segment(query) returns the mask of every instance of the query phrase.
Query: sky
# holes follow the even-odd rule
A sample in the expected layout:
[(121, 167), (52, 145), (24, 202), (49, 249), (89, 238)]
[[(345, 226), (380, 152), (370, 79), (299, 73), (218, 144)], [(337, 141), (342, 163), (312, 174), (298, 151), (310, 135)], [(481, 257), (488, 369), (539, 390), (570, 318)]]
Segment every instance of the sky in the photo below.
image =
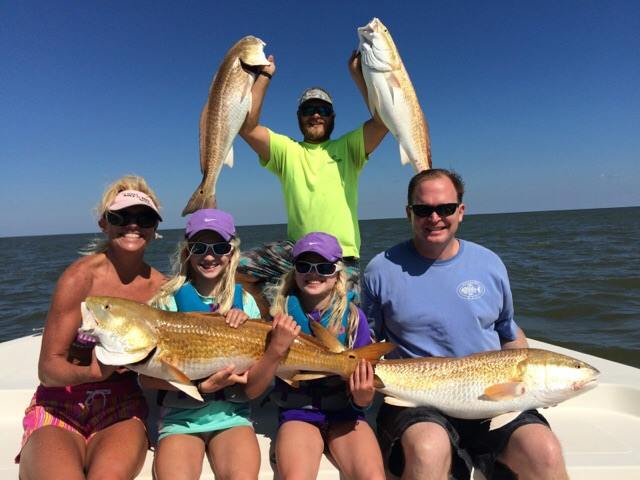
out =
[[(275, 131), (300, 139), (295, 114), (298, 96), (307, 86), (322, 85), (333, 94), (336, 112), (335, 137), (355, 128), (370, 116), (347, 70), (347, 59), (358, 43), (356, 29), (377, 16), (386, 24), (398, 48), (429, 123), (434, 167), (453, 168), (467, 181), (465, 203), (469, 214), (630, 206), (640, 205), (640, 2), (632, 1), (391, 1), (336, 2), (266, 1), (219, 2), (209, 1), (18, 1), (0, 3), (0, 236), (39, 235), (98, 231), (93, 210), (107, 184), (128, 172), (144, 176), (161, 199), (164, 229), (184, 227), (180, 212), (199, 183), (198, 121), (211, 81), (226, 51), (243, 36), (253, 34), (268, 43), (264, 51), (275, 56), (276, 70), (263, 106), (261, 123)], [(260, 166), (256, 156), (238, 136), (234, 144), (235, 166), (223, 169), (217, 185), (219, 207), (231, 212), (239, 225), (287, 222), (278, 179)], [(360, 219), (402, 217), (412, 167), (400, 165), (397, 141), (389, 134), (371, 157), (360, 178)]]

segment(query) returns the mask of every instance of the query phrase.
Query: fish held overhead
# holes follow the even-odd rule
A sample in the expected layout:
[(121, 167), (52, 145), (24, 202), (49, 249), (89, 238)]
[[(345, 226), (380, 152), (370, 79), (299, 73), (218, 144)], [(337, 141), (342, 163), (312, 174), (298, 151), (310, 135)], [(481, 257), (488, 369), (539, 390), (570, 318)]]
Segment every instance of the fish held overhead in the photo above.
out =
[(411, 163), (417, 173), (432, 167), (430, 141), (427, 122), (408, 74), (389, 31), (379, 19), (374, 17), (368, 25), (358, 28), (359, 47), (361, 66), (368, 92), (368, 103), (371, 114), (377, 112), (383, 122), (399, 143), (401, 164)]
[(387, 395), (385, 402), (400, 406), (431, 406), (452, 417), (467, 419), (492, 419), (491, 429), (498, 428), (512, 420), (522, 411), (553, 406), (596, 387), (599, 371), (585, 362), (557, 353), (539, 349), (508, 349), (499, 351), (485, 352), (459, 358), (421, 358), (397, 360), (381, 360), (375, 367), (377, 390)]
[[(108, 297), (87, 297), (81, 306), (83, 322), (80, 331), (93, 336), (98, 340), (95, 350), (98, 360), (104, 364), (123, 366), (142, 374), (166, 380), (174, 386), (195, 398), (202, 399), (192, 381), (210, 376), (214, 372), (230, 365), (235, 365), (235, 373), (241, 373), (249, 369), (263, 354), (270, 338), (271, 324), (260, 320), (249, 320), (237, 329), (227, 325), (223, 316), (213, 314), (172, 312), (165, 311), (124, 299)], [(287, 380), (292, 379), (300, 372), (315, 372), (347, 378), (354, 370), (360, 357), (374, 362), (396, 346), (389, 343), (380, 343), (342, 352), (333, 352), (313, 337), (301, 334), (294, 341), (275, 374)]]
[(257, 72), (256, 67), (270, 65), (264, 53), (265, 43), (257, 37), (247, 36), (237, 42), (226, 54), (211, 83), (208, 97), (200, 117), (200, 165), (203, 178), (182, 212), (182, 216), (204, 208), (216, 208), (215, 186), (223, 164), (233, 167), (233, 142), (241, 127), (251, 107), (252, 96), (251, 91)]

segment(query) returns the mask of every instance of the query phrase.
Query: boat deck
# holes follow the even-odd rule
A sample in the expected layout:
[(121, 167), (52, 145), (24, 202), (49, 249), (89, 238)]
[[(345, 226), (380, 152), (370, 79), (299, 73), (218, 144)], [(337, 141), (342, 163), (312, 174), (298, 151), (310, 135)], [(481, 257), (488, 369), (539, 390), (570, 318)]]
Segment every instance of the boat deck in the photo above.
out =
[[(550, 349), (575, 357), (590, 363), (602, 372), (599, 387), (555, 407), (543, 411), (561, 442), (571, 478), (581, 480), (612, 478), (619, 480), (640, 479), (640, 369), (635, 368), (540, 342), (530, 340), (531, 347)], [(37, 385), (37, 363), (41, 336), (25, 337), (0, 344), (0, 357), (3, 361), (5, 373), (0, 383), (2, 391), (0, 415), (0, 449), (3, 453), (0, 463), (0, 478), (17, 478), (18, 466), (13, 463), (13, 459), (18, 450), (22, 433), (21, 421), (24, 411)], [(258, 435), (262, 456), (260, 480), (278, 478), (269, 460), (270, 445), (275, 433), (276, 415), (273, 407), (258, 408), (254, 409), (255, 427)], [(339, 473), (327, 458), (323, 458), (317, 479), (340, 479)], [(149, 453), (139, 479), (151, 479), (151, 467), (153, 454)], [(204, 465), (202, 479), (214, 479), (209, 466)], [(483, 475), (475, 474), (474, 479), (481, 480)], [(370, 412), (369, 421), (374, 418), (375, 412)]]

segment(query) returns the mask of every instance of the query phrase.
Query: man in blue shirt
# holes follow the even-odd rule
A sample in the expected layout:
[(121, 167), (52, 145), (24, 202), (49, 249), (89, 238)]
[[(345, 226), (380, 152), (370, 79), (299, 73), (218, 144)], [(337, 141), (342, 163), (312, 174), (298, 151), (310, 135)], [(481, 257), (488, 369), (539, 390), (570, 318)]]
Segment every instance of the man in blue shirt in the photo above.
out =
[[(458, 174), (442, 169), (434, 169), (417, 173), (409, 183), (406, 213), (412, 227), (412, 239), (398, 244), (376, 256), (366, 268), (362, 284), (363, 308), (378, 338), (395, 342), (399, 347), (392, 353), (397, 359), (430, 356), (463, 356), (482, 351), (528, 347), (527, 340), (513, 319), (513, 302), (506, 268), (498, 256), (480, 245), (456, 238), (456, 231), (464, 216), (464, 184)], [(472, 466), (481, 470), (487, 478), (497, 478), (501, 473), (511, 477), (514, 473), (519, 479), (568, 478), (559, 443), (543, 416), (536, 411), (525, 411), (505, 426), (489, 432), (489, 421), (453, 419), (430, 407), (404, 408), (384, 404), (378, 416), (378, 434), (387, 469), (403, 479), (446, 479), (450, 473), (456, 478), (468, 478)]]

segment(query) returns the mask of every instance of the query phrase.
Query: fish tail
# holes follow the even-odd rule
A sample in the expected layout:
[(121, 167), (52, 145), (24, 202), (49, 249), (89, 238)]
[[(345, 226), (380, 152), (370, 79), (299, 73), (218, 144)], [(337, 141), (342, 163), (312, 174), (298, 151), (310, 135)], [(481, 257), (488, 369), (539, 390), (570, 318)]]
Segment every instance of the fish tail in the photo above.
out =
[(353, 350), (352, 352), (357, 358), (361, 359), (365, 359), (373, 364), (377, 364), (381, 357), (388, 353), (396, 348), (396, 345), (390, 342), (378, 342)]
[(185, 216), (198, 210), (206, 208), (216, 208), (217, 204), (217, 200), (214, 192), (207, 192), (203, 181), (198, 187), (192, 195), (189, 201), (182, 212), (182, 216)]

